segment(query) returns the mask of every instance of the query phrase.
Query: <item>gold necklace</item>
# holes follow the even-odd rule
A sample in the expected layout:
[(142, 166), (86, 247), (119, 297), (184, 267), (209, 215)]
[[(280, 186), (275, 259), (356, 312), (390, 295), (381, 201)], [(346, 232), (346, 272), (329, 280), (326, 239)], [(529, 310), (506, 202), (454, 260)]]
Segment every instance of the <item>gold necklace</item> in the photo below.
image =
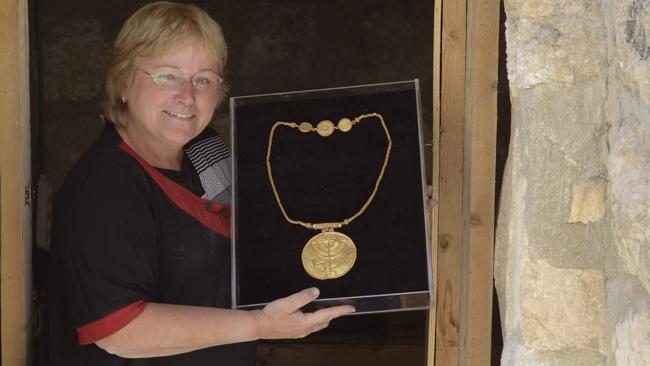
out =
[[(302, 261), (305, 271), (311, 276), (319, 280), (334, 279), (345, 275), (353, 266), (356, 260), (356, 246), (350, 237), (334, 230), (350, 223), (364, 213), (374, 198), (383, 177), (390, 156), (392, 141), (389, 131), (383, 118), (379, 113), (371, 113), (361, 115), (351, 120), (347, 118), (340, 119), (336, 127), (331, 120), (320, 121), (315, 128), (308, 122), (297, 123), (277, 121), (270, 130), (266, 161), (268, 176), (276, 201), (284, 217), (289, 223), (298, 225), (321, 232), (310, 239), (304, 247), (302, 253)], [(274, 181), (270, 160), (275, 130), (281, 126), (296, 128), (303, 133), (317, 132), (321, 137), (327, 137), (333, 134), (335, 130), (346, 132), (350, 131), (354, 125), (369, 117), (377, 117), (385, 132), (387, 139), (387, 146), (384, 161), (371, 194), (365, 203), (354, 215), (339, 222), (310, 223), (292, 219), (288, 215), (282, 203)]]

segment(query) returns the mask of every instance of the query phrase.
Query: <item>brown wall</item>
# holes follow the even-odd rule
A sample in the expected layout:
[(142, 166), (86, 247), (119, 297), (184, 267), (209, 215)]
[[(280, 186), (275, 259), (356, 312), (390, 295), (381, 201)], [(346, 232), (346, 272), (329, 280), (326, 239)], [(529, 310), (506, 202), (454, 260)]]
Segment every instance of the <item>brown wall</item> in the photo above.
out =
[[(194, 1), (208, 12), (222, 25), (229, 47), (230, 56), (225, 75), (233, 96), (395, 81), (419, 78), (423, 94), (423, 116), (426, 124), (431, 125), (432, 51), (432, 2), (420, 0), (399, 1), (359, 0), (355, 1), (289, 0), (282, 1), (260, 0)], [(44, 157), (46, 170), (56, 189), (71, 165), (94, 139), (100, 128), (99, 115), (104, 74), (111, 43), (126, 17), (147, 2), (118, 0), (102, 2), (71, 0), (47, 0), (37, 10), (32, 3), (32, 13), (40, 12), (42, 24), (42, 55), (44, 75), (44, 102), (40, 109), (44, 114)], [(225, 126), (228, 120), (226, 102), (215, 115), (216, 125)], [(33, 125), (36, 139), (38, 131), (38, 104), (34, 103)], [(35, 75), (37, 56), (32, 51), (32, 62)], [(34, 143), (34, 154), (38, 156), (39, 143)], [(34, 173), (42, 171), (37, 159)]]
[[(432, 117), (432, 30), (433, 2), (421, 0), (281, 0), (224, 0), (193, 2), (209, 12), (222, 26), (229, 45), (229, 61), (225, 75), (233, 96), (395, 81), (418, 78), (422, 89), (423, 119), (429, 134)], [(95, 138), (101, 129), (99, 117), (105, 68), (112, 41), (126, 17), (148, 1), (115, 0), (109, 1), (50, 0), (31, 3), (32, 43), (31, 59), (33, 80), (32, 115), (34, 177), (47, 172), (56, 191), (72, 165)], [(401, 360), (404, 365), (423, 364), (426, 317), (423, 312), (386, 315), (358, 316), (334, 322), (328, 332), (311, 336), (300, 345), (279, 347), (265, 346), (260, 348), (261, 365), (288, 365), (287, 360), (307, 352), (321, 359), (323, 351), (335, 354), (338, 365), (357, 364), (359, 352), (367, 354), (374, 364), (395, 364), (392, 360)], [(42, 47), (43, 101), (38, 103), (38, 44), (35, 30), (39, 20)], [(216, 114), (214, 124), (222, 133), (227, 131), (228, 106), (225, 102)], [(36, 287), (43, 267), (37, 252), (35, 257)], [(304, 344), (340, 344), (329, 348)], [(356, 347), (351, 344), (367, 344)]]

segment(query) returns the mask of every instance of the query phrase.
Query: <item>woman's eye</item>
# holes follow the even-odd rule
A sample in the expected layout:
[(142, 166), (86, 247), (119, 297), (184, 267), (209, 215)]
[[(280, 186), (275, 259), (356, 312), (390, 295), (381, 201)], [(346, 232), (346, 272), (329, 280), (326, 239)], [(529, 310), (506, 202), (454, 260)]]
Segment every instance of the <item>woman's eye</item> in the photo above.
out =
[(157, 74), (155, 78), (157, 81), (165, 83), (170, 82), (176, 82), (179, 78), (179, 77), (173, 74), (167, 73), (163, 73), (161, 74)]
[(211, 82), (209, 78), (202, 77), (198, 77), (200, 78), (195, 78), (195, 83), (198, 85), (204, 86), (208, 86), (212, 83)]

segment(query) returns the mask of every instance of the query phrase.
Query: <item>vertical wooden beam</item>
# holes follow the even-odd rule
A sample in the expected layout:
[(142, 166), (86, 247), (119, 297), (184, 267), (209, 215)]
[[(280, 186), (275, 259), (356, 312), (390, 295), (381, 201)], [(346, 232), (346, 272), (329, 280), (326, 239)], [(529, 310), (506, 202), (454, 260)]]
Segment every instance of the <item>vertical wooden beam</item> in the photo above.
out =
[(466, 88), (465, 97), (464, 187), (464, 222), (463, 245), (461, 268), (462, 277), (461, 336), (462, 341), (460, 365), (489, 365), (491, 360), (491, 343), (493, 276), (494, 218), (496, 151), (498, 62), (499, 18), (499, 0), (467, 0)]
[(438, 264), (437, 297), (436, 352), (436, 365), (450, 366), (459, 365), (460, 320), (461, 280), (460, 262), (463, 226), (463, 153), (465, 114), (465, 59), (466, 37), (466, 0), (442, 0), (442, 36), (441, 103), (440, 160)]
[[(440, 154), (440, 116), (441, 92), (440, 88), (441, 66), (442, 0), (434, 0), (433, 43), (433, 120), (432, 147), (432, 199), (439, 203), (439, 186), (440, 166), (439, 162)], [(438, 247), (437, 243), (438, 233), (439, 207), (437, 205), (431, 209), (431, 248), (432, 284), (433, 282), (436, 295), (438, 290), (437, 281)], [(430, 310), (428, 316), (427, 349), (427, 366), (434, 366), (435, 358), (436, 332), (436, 312), (437, 306), (434, 309)]]
[(0, 4), (0, 42), (2, 49), (0, 56), (0, 79), (3, 85), (0, 89), (0, 260), (1, 342), (2, 366), (21, 366), (30, 364), (31, 324), (30, 319), (31, 285), (31, 210), (25, 199), (25, 189), (30, 181), (29, 104), (28, 37), (27, 19), (28, 15), (27, 0), (3, 0)]

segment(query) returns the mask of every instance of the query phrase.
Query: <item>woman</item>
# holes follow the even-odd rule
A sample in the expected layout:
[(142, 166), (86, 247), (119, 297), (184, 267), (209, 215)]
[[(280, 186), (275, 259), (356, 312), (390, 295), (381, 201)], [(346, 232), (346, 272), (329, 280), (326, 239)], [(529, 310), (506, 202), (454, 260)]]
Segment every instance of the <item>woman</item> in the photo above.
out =
[(110, 121), (97, 141), (72, 169), (57, 197), (50, 271), (50, 285), (43, 362), (49, 365), (255, 365), (255, 339), (296, 338), (324, 328), (331, 319), (355, 311), (350, 305), (303, 313), (298, 309), (318, 297), (318, 289), (309, 289), (271, 303), (262, 310), (244, 311), (230, 309), (230, 222), (228, 216), (229, 179), (225, 178), (228, 154), (222, 141), (206, 126), (225, 95), (221, 77), (226, 60), (226, 46), (219, 26), (203, 11), (192, 5), (157, 2), (141, 8), (126, 21), (116, 40), (106, 82), (105, 118)]

